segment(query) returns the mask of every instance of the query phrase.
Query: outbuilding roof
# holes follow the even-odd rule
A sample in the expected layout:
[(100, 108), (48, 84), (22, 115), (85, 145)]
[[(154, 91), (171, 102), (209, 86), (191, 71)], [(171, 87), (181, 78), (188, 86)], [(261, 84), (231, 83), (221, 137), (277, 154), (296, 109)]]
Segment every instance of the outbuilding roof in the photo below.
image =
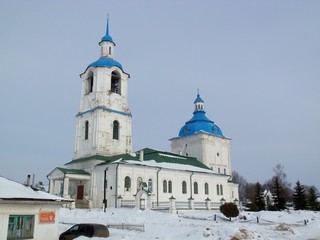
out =
[(62, 198), (58, 196), (53, 195), (43, 191), (38, 190), (30, 186), (25, 185), (11, 180), (4, 177), (0, 176), (0, 200), (6, 200), (27, 201), (47, 201), (66, 202), (73, 201), (73, 200)]

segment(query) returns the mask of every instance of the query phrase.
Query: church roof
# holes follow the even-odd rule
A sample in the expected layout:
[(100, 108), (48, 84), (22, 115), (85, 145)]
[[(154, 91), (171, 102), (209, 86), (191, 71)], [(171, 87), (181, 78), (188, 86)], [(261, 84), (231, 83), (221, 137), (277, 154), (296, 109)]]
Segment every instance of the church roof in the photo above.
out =
[(66, 174), (70, 174), (85, 175), (89, 175), (91, 174), (84, 171), (85, 170), (74, 169), (62, 168), (58, 167), (57, 169), (59, 169), (62, 173)]
[(179, 136), (180, 137), (188, 136), (202, 132), (212, 134), (217, 136), (224, 137), (222, 132), (220, 128), (212, 121), (208, 118), (207, 117), (203, 108), (204, 101), (202, 99), (198, 93), (197, 97), (194, 102), (195, 106), (195, 111), (193, 112), (193, 116), (190, 120), (186, 122), (184, 126), (180, 129)]
[(148, 148), (142, 150), (143, 152), (143, 160), (140, 160), (140, 150), (135, 155), (125, 154), (118, 155), (109, 157), (105, 157), (105, 162), (98, 165), (103, 165), (111, 163), (131, 164), (136, 165), (140, 165), (152, 167), (171, 169), (178, 170), (193, 171), (198, 172), (215, 173), (211, 169), (195, 158), (193, 157), (183, 156), (176, 154), (156, 150)]
[(113, 59), (109, 58), (102, 57), (100, 58), (96, 61), (90, 64), (88, 67), (106, 67), (110, 68), (115, 66), (121, 68), (119, 69), (123, 70), (122, 65), (120, 63)]

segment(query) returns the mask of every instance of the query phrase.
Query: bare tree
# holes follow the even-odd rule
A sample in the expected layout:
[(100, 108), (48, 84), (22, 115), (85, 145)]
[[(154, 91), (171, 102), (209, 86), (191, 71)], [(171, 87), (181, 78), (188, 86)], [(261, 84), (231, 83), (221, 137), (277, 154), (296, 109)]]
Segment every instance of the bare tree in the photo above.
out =
[(232, 174), (233, 181), (239, 184), (239, 199), (241, 202), (245, 202), (247, 199), (246, 189), (246, 185), (248, 184), (245, 178), (238, 173), (239, 172), (233, 171)]

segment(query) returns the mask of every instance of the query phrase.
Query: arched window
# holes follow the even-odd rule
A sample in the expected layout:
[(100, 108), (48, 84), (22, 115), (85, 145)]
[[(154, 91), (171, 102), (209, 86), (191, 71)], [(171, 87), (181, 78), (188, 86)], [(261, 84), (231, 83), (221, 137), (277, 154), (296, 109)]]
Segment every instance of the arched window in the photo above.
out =
[(151, 177), (148, 181), (148, 189), (151, 193), (153, 191), (153, 187), (152, 180)]
[(163, 182), (163, 193), (167, 193), (167, 182), (165, 179)]
[(185, 181), (183, 181), (182, 184), (182, 193), (185, 194), (187, 193), (187, 185)]
[(223, 187), (221, 183), (220, 188), (220, 194), (223, 195)]
[(216, 187), (217, 187), (217, 195), (220, 195), (219, 187), (218, 183)]
[(118, 140), (119, 140), (119, 123), (118, 121), (114, 121), (113, 124), (113, 139)]
[(143, 181), (141, 177), (138, 177), (137, 180), (137, 191), (141, 190), (140, 189), (140, 186)]
[(208, 183), (205, 183), (204, 187), (205, 189), (205, 194), (208, 195), (209, 193), (209, 188)]
[(88, 76), (86, 80), (85, 94), (88, 94), (92, 92), (93, 90), (93, 72), (89, 72)]
[(111, 92), (119, 94), (121, 94), (121, 78), (120, 74), (116, 71), (113, 71), (111, 74)]
[(168, 181), (168, 192), (171, 193), (172, 193), (172, 181)]
[(125, 179), (124, 185), (125, 187), (125, 191), (130, 191), (131, 187), (131, 181), (130, 177), (126, 176)]
[(88, 139), (89, 131), (89, 122), (87, 121), (85, 121), (85, 130), (84, 139), (87, 140)]
[(109, 55), (111, 55), (111, 46), (109, 46)]
[(194, 194), (198, 194), (198, 183), (196, 182), (194, 182)]

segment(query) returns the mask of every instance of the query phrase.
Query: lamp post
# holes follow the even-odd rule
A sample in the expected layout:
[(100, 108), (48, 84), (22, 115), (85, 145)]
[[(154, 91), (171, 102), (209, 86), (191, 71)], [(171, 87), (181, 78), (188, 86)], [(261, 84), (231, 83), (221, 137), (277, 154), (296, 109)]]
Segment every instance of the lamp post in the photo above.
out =
[(106, 174), (108, 170), (108, 167), (106, 167), (106, 169), (104, 171), (104, 197), (103, 201), (104, 207), (104, 212), (106, 212), (107, 203), (106, 194), (107, 183), (106, 180)]

